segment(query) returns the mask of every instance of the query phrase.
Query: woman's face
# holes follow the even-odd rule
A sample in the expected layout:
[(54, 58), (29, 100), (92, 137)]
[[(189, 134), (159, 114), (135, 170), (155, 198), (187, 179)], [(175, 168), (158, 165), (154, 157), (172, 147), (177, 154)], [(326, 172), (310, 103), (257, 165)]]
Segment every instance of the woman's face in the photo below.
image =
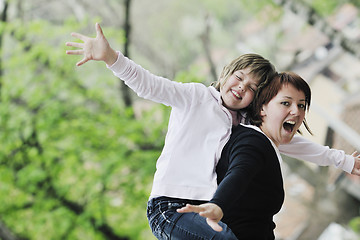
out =
[(258, 81), (254, 79), (252, 75), (249, 68), (239, 70), (235, 71), (227, 80), (223, 86), (221, 86), (220, 91), (221, 97), (223, 101), (224, 106), (231, 110), (237, 110), (245, 108), (249, 106), (253, 99), (258, 86)]
[(287, 84), (282, 86), (282, 87), (275, 97), (267, 104), (262, 106), (261, 114), (263, 121), (262, 125), (260, 127), (263, 132), (277, 145), (289, 143), (304, 120), (306, 107), (305, 94), (301, 91), (297, 90), (292, 84)]

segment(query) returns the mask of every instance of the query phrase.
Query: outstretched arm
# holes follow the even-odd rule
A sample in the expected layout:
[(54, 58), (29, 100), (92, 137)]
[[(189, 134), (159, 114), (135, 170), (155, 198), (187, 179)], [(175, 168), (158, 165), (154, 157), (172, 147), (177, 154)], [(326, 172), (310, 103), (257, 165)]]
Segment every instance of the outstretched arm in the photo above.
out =
[(285, 144), (278, 146), (281, 153), (294, 158), (312, 162), (321, 166), (328, 166), (332, 165), (345, 171), (356, 175), (360, 175), (359, 171), (359, 167), (360, 163), (359, 154), (347, 155), (344, 151), (330, 148), (316, 143), (309, 140), (304, 137), (297, 135), (296, 134), (289, 144)]
[(80, 66), (91, 60), (100, 61), (104, 61), (112, 72), (129, 87), (140, 97), (169, 106), (174, 107), (184, 108), (190, 105), (196, 96), (195, 91), (199, 91), (199, 84), (184, 84), (155, 75), (150, 72), (123, 55), (122, 53), (111, 48), (109, 43), (104, 35), (100, 26), (97, 22), (95, 26), (96, 32), (96, 37), (94, 38), (88, 37), (78, 33), (72, 33), (71, 35), (81, 40), (81, 43), (75, 42), (67, 42), (66, 45), (80, 49), (68, 50), (67, 49), (66, 54), (73, 55), (83, 55), (83, 59), (75, 65)]
[(90, 60), (103, 61), (110, 66), (114, 64), (117, 59), (117, 55), (116, 51), (111, 48), (106, 38), (103, 33), (99, 23), (96, 23), (95, 27), (96, 31), (96, 38), (91, 38), (78, 33), (71, 33), (72, 36), (79, 39), (83, 41), (83, 43), (71, 42), (66, 42), (66, 46), (76, 47), (81, 49), (75, 50), (67, 50), (65, 54), (74, 55), (83, 55), (83, 59), (75, 64), (79, 67)]
[(199, 213), (199, 215), (205, 217), (207, 222), (209, 226), (213, 228), (214, 230), (219, 232), (222, 231), (222, 227), (217, 223), (222, 219), (223, 215), (223, 212), (221, 208), (217, 205), (213, 203), (204, 203), (206, 204), (196, 205), (192, 205), (188, 204), (184, 207), (176, 210), (178, 211), (176, 212), (183, 213), (192, 212)]

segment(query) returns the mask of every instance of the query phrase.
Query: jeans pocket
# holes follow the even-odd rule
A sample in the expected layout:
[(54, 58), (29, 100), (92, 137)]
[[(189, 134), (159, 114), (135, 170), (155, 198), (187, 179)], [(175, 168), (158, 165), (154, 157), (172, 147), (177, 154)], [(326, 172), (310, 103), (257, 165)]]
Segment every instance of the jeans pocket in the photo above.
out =
[(151, 203), (150, 202), (149, 200), (147, 207), (147, 217), (149, 220), (149, 216), (152, 214), (153, 210), (153, 207)]
[(154, 236), (159, 240), (166, 240), (170, 239), (168, 230), (167, 229), (168, 223), (164, 217), (164, 216), (161, 211), (156, 210), (152, 212), (152, 214), (148, 217), (150, 227)]
[(147, 210), (147, 216), (149, 225), (153, 234), (157, 239), (161, 240), (165, 240), (170, 239), (168, 235), (164, 232), (164, 223), (165, 225), (166, 221), (164, 218), (163, 212), (167, 210), (165, 209), (164, 208), (164, 203), (160, 201), (156, 201), (155, 199), (151, 199), (148, 203)]

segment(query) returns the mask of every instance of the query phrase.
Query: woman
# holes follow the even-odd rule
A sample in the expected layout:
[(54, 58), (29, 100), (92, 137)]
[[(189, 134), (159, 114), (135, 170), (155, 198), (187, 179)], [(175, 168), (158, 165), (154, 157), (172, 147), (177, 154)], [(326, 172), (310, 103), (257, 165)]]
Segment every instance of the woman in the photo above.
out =
[(311, 93), (309, 86), (301, 77), (293, 73), (281, 73), (259, 90), (258, 95), (255, 99), (251, 118), (254, 126), (240, 125), (234, 128), (230, 139), (223, 150), (221, 158), (217, 166), (217, 173), (219, 186), (213, 198), (207, 203), (196, 206), (188, 205), (177, 212), (195, 212), (200, 213), (214, 230), (220, 231), (223, 229), (217, 224), (220, 220), (229, 227), (238, 239), (274, 239), (274, 227), (273, 216), (279, 211), (283, 203), (284, 197), (283, 183), (280, 164), (281, 158), (278, 149), (278, 145), (289, 143), (303, 122), (309, 132), (305, 119), (305, 112), (310, 105)]

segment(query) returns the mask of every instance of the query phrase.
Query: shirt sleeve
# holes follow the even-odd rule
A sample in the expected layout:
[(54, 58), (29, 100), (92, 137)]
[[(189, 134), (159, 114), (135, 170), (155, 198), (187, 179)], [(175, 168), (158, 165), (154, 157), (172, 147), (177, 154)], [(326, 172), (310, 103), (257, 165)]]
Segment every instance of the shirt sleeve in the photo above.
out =
[(217, 190), (214, 195), (210, 202), (218, 205), (224, 212), (229, 211), (231, 207), (246, 191), (249, 185), (257, 174), (263, 168), (265, 159), (263, 152), (260, 146), (262, 146), (261, 142), (257, 141), (249, 141), (238, 143), (242, 140), (236, 142), (231, 147), (229, 158), (229, 166), (226, 174), (223, 179), (220, 183)]
[(333, 165), (338, 168), (340, 168), (346, 172), (351, 173), (353, 169), (355, 161), (351, 155), (347, 155), (344, 151), (330, 148), (313, 142), (309, 140), (302, 136), (295, 135), (289, 144), (279, 145), (279, 151), (283, 154), (295, 158), (303, 160), (317, 164), (321, 166), (326, 166)]
[(190, 104), (194, 99), (194, 93), (195, 83), (183, 83), (172, 81), (166, 78), (154, 75), (122, 54), (121, 52), (118, 52), (118, 59), (113, 65), (107, 66), (113, 73), (116, 76), (125, 82), (125, 84), (129, 87), (140, 97), (169, 106), (176, 107), (181, 107)]

